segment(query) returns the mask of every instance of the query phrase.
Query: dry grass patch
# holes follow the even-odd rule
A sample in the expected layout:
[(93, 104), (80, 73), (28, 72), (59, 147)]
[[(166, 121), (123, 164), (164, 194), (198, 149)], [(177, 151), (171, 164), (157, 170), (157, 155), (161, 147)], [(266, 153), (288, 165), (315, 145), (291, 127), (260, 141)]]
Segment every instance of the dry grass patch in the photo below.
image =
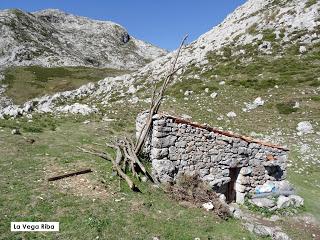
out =
[(180, 202), (182, 206), (189, 207), (201, 207), (205, 203), (210, 202), (214, 205), (213, 212), (223, 219), (227, 219), (230, 215), (229, 209), (219, 198), (217, 194), (211, 189), (207, 185), (207, 184), (200, 180), (198, 175), (189, 176), (187, 175), (182, 175), (178, 180), (176, 185), (168, 186), (166, 190), (170, 195), (173, 199)]

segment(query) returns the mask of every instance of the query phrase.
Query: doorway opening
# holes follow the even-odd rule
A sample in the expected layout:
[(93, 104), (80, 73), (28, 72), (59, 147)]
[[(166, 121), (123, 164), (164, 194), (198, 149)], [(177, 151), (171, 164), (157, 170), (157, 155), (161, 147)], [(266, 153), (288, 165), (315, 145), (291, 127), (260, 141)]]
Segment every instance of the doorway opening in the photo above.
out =
[(228, 184), (227, 190), (226, 199), (228, 203), (235, 202), (236, 200), (236, 182), (239, 175), (240, 171), (241, 168), (231, 168), (229, 169), (230, 173), (229, 175), (231, 179), (229, 183)]

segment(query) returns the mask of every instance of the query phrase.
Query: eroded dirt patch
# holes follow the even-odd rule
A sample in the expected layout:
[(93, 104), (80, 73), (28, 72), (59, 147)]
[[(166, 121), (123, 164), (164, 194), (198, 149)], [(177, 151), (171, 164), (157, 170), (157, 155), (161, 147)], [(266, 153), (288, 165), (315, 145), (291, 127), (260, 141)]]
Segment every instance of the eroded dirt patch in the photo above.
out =
[[(94, 199), (104, 199), (109, 197), (112, 193), (108, 186), (99, 181), (97, 176), (97, 172), (93, 169), (91, 170), (94, 172), (79, 175), (65, 178), (51, 182), (48, 182), (48, 186), (57, 188), (60, 191), (67, 194), (72, 194), (81, 197), (89, 198)], [(71, 168), (67, 170), (55, 163), (53, 163), (44, 168), (45, 174), (45, 178), (47, 179), (50, 177), (55, 176), (77, 170), (88, 168), (88, 166), (79, 166)]]

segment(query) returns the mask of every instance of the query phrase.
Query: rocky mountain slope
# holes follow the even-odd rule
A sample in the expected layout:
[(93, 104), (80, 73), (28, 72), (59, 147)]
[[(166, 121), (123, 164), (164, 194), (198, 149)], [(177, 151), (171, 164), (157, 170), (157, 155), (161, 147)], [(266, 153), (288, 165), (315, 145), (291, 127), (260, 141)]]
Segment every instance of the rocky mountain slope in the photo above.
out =
[[(216, 88), (217, 84), (221, 81), (233, 86), (243, 86), (247, 88), (270, 88), (286, 84), (295, 85), (304, 81), (308, 85), (319, 86), (319, 77), (320, 13), (320, 2), (311, 0), (296, 1), (279, 0), (249, 0), (242, 6), (238, 8), (221, 23), (184, 48), (177, 65), (183, 67), (176, 76), (176, 83), (182, 82), (179, 86), (185, 86), (181, 89), (194, 91), (195, 85), (202, 85), (204, 89)], [(32, 100), (20, 107), (13, 106), (1, 111), (2, 115), (13, 115), (34, 110), (40, 112), (53, 112), (55, 107), (54, 103), (69, 100), (74, 101), (78, 98), (82, 99), (86, 97), (97, 99), (98, 103), (107, 104), (114, 95), (118, 99), (125, 97), (133, 102), (149, 100), (139, 98), (139, 93), (150, 91), (150, 84), (162, 79), (169, 66), (171, 59), (175, 51), (163, 57), (159, 58), (132, 74), (102, 80), (97, 84), (88, 84), (76, 90), (61, 93)], [(47, 21), (59, 22), (60, 21), (51, 15), (52, 11), (35, 13), (35, 17)], [(296, 71), (304, 67), (303, 71)], [(315, 92), (319, 91), (315, 88)]]
[[(314, 143), (319, 143), (319, 120), (320, 68), (319, 11), (320, 2), (307, 0), (279, 1), (250, 0), (227, 17), (225, 21), (184, 48), (178, 63), (182, 67), (175, 77), (175, 81), (169, 88), (164, 104), (164, 109), (176, 114), (189, 114), (199, 121), (243, 133), (264, 132), (267, 139), (285, 144), (290, 141), (285, 135), (292, 137), (301, 136), (301, 141), (292, 140), (291, 146), (304, 153), (303, 158), (311, 164), (317, 164), (317, 150), (312, 148)], [(0, 110), (0, 117), (7, 118), (23, 115), (30, 117), (34, 113), (52, 113), (59, 115), (68, 113), (88, 115), (96, 113), (108, 118), (116, 113), (114, 117), (121, 116), (122, 110), (116, 111), (112, 109), (125, 109), (128, 105), (146, 109), (150, 100), (152, 84), (162, 79), (168, 68), (174, 52), (152, 62), (136, 72), (116, 77), (109, 77), (98, 82), (84, 85), (78, 89), (54, 94), (33, 99), (21, 105), (7, 105)]]
[(160, 56), (166, 54), (166, 51), (134, 38), (121, 26), (113, 22), (93, 20), (83, 17), (76, 16), (54, 9), (50, 9), (32, 13), (24, 12), (18, 9), (0, 10), (0, 67), (14, 66), (38, 65), (47, 67), (60, 66), (83, 66), (134, 69), (142, 66)]

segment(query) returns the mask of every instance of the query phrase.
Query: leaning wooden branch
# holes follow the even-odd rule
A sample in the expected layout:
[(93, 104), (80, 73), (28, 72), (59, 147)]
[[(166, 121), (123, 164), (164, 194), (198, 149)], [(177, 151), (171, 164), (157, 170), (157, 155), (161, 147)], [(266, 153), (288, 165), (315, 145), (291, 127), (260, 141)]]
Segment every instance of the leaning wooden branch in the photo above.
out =
[(121, 167), (117, 164), (116, 160), (117, 160), (120, 158), (122, 158), (122, 154), (120, 148), (117, 149), (117, 156), (115, 161), (109, 154), (102, 152), (94, 151), (79, 147), (76, 147), (80, 150), (85, 153), (91, 154), (99, 157), (103, 159), (111, 161), (113, 165), (113, 167), (117, 172), (119, 176), (125, 180), (130, 188), (131, 189), (135, 191), (139, 190), (135, 185), (133, 181), (122, 171)]
[(140, 133), (140, 137), (139, 135), (138, 140), (135, 150), (135, 154), (138, 155), (141, 150), (142, 146), (143, 146), (150, 131), (152, 123), (152, 119), (153, 115), (157, 113), (160, 107), (165, 92), (168, 85), (171, 81), (173, 76), (176, 72), (176, 67), (177, 61), (181, 52), (181, 50), (188, 36), (185, 36), (181, 43), (179, 48), (173, 61), (169, 72), (164, 81), (159, 93), (158, 93), (157, 97), (154, 102), (153, 100), (151, 103), (149, 114), (149, 116), (145, 125), (143, 129)]
[[(153, 91), (151, 102), (149, 110), (149, 115), (147, 121), (142, 130), (135, 145), (130, 139), (124, 138), (112, 143), (106, 143), (106, 146), (111, 148), (116, 151), (116, 158), (114, 159), (111, 155), (106, 152), (99, 151), (92, 148), (86, 149), (79, 147), (77, 148), (85, 153), (91, 154), (112, 162), (113, 168), (117, 171), (118, 175), (126, 181), (129, 187), (133, 190), (139, 190), (129, 176), (125, 173), (127, 169), (131, 172), (133, 177), (135, 177), (140, 181), (140, 174), (142, 174), (149, 178), (153, 183), (154, 180), (148, 172), (145, 167), (139, 159), (138, 156), (142, 148), (151, 129), (152, 121), (152, 117), (158, 112), (166, 90), (174, 75), (180, 68), (176, 68), (177, 62), (182, 48), (187, 37), (187, 35), (181, 43), (173, 60), (170, 66), (169, 72), (166, 76), (162, 85), (158, 92), (156, 85)], [(97, 144), (96, 145), (102, 146), (104, 145)]]

